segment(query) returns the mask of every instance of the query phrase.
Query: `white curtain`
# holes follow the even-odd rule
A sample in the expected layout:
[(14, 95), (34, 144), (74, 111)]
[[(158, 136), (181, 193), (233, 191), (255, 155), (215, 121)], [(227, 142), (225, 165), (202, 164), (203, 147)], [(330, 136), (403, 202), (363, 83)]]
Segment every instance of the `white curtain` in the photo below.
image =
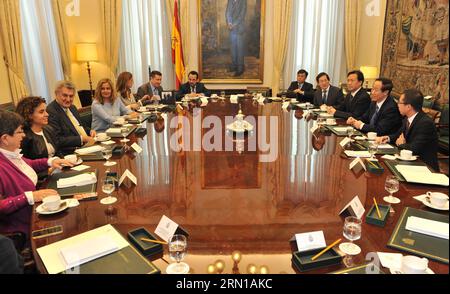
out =
[(163, 76), (162, 85), (164, 89), (169, 90), (175, 88), (174, 72), (171, 58), (171, 29), (168, 25), (166, 10), (164, 0), (123, 0), (122, 31), (121, 42), (119, 52), (119, 72), (128, 71), (133, 74), (134, 82), (134, 86), (133, 91), (135, 92), (139, 86), (149, 81), (149, 65), (152, 70), (162, 71)]
[(52, 5), (50, 0), (31, 1), (27, 0), (20, 0), (22, 34), (25, 72), (26, 81), (31, 95), (45, 97), (48, 103), (52, 100), (54, 87), (57, 81), (64, 79), (64, 75), (61, 60), (57, 34), (55, 27)]
[(287, 88), (292, 80), (296, 80), (296, 72), (302, 68), (308, 71), (309, 75), (307, 81), (316, 86), (315, 78), (319, 72), (327, 72), (330, 76), (332, 84), (338, 86), (339, 82), (346, 76), (346, 63), (344, 41), (344, 17), (345, 1), (327, 0), (315, 1), (317, 0), (295, 0), (294, 5), (292, 20), (291, 40), (286, 61), (285, 72), (284, 87)]

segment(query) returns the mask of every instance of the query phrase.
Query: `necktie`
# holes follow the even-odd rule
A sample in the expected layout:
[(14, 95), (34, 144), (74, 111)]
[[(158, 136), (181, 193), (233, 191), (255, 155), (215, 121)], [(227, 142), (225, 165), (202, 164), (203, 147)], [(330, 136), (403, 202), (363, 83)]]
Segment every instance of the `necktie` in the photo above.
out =
[(81, 137), (82, 136), (87, 136), (87, 134), (83, 127), (79, 125), (79, 122), (78, 122), (70, 111), (69, 108), (65, 108), (65, 110), (66, 114), (75, 128)]
[(191, 86), (191, 93), (196, 93), (196, 87), (195, 86)]
[(323, 90), (323, 94), (322, 99), (323, 104), (326, 104), (327, 102), (327, 90)]
[(376, 110), (372, 117), (370, 121), (370, 125), (374, 125), (378, 115), (379, 110), (379, 106), (377, 104), (376, 109)]
[(408, 118), (406, 121), (405, 135), (409, 132), (410, 126), (410, 122)]

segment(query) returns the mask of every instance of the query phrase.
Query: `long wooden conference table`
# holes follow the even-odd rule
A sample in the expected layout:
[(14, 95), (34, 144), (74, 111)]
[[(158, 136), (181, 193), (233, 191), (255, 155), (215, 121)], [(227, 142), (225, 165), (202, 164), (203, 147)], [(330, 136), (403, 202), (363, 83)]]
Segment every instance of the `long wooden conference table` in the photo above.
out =
[[(264, 265), (270, 274), (297, 273), (291, 261), (293, 244), (288, 241), (297, 233), (323, 230), (328, 245), (343, 235), (343, 219), (337, 214), (357, 194), (368, 212), (374, 196), (381, 205), (387, 193), (384, 189), (385, 178), (392, 173), (380, 158), (385, 171), (380, 175), (364, 172), (356, 173), (348, 169), (351, 160), (345, 156), (339, 142), (344, 139), (324, 130), (313, 135), (309, 132), (314, 120), (302, 118), (302, 110), (284, 111), (278, 102), (261, 105), (251, 100), (242, 100), (241, 105), (243, 113), (248, 116), (276, 117), (278, 121), (272, 126), (278, 133), (277, 141), (278, 147), (276, 160), (269, 162), (260, 162), (261, 151), (258, 146), (256, 151), (190, 151), (176, 152), (170, 148), (170, 140), (175, 130), (168, 123), (178, 114), (168, 113), (164, 130), (156, 128), (154, 123), (146, 122), (147, 134), (143, 139), (130, 134), (128, 146), (135, 142), (144, 150), (141, 154), (127, 152), (120, 158), (113, 158), (118, 164), (110, 169), (120, 175), (128, 168), (137, 178), (138, 186), (122, 186), (114, 193), (118, 200), (114, 205), (114, 214), (109, 213), (106, 205), (100, 204), (100, 199), (106, 196), (101, 190), (101, 181), (106, 169), (103, 161), (83, 162), (99, 171), (98, 200), (81, 202), (79, 206), (55, 215), (45, 216), (34, 214), (32, 220), (32, 230), (58, 225), (62, 225), (64, 233), (32, 242), (33, 251), (39, 270), (45, 274), (46, 269), (35, 249), (107, 224), (112, 224), (125, 238), (128, 231), (141, 227), (153, 232), (164, 214), (182, 226), (189, 233), (187, 254), (184, 260), (190, 267), (190, 273), (206, 273), (209, 265), (221, 259), (226, 264), (223, 273), (247, 273), (249, 265), (255, 265), (257, 269)], [(352, 259), (355, 265), (366, 263), (366, 255), (372, 252), (400, 252), (386, 246), (396, 224), (404, 208), (411, 207), (435, 212), (412, 197), (431, 191), (448, 193), (445, 187), (400, 183), (400, 190), (395, 194), (402, 202), (393, 206), (395, 212), (390, 215), (384, 228), (362, 223), (362, 239), (355, 241), (363, 251)], [(224, 116), (236, 116), (239, 108), (238, 104), (218, 100), (211, 102), (198, 113), (194, 114), (192, 108), (185, 110), (183, 116), (191, 122), (200, 114), (202, 120), (211, 114), (220, 117), (225, 125)], [(150, 260), (164, 273), (169, 261), (168, 248), (164, 245), (164, 255)], [(429, 268), (436, 273), (449, 273), (449, 265), (429, 260)], [(238, 142), (223, 130), (222, 145), (229, 139), (235, 150), (242, 148), (242, 142)], [(327, 273), (346, 268), (343, 264), (312, 271), (306, 273)], [(231, 253), (236, 250), (242, 252), (242, 258), (238, 266), (233, 268)], [(206, 135), (209, 129), (203, 129), (202, 135)], [(261, 135), (256, 131), (253, 136)]]

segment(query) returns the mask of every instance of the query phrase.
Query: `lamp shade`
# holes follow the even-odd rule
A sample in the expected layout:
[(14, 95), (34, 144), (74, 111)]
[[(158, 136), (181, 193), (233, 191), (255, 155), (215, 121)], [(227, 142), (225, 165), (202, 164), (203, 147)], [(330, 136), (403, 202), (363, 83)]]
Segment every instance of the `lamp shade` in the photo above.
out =
[(76, 49), (77, 61), (82, 62), (98, 61), (97, 47), (95, 43), (79, 43), (76, 45)]
[(360, 69), (363, 72), (365, 79), (369, 79), (369, 80), (378, 78), (378, 68), (373, 66), (361, 66)]

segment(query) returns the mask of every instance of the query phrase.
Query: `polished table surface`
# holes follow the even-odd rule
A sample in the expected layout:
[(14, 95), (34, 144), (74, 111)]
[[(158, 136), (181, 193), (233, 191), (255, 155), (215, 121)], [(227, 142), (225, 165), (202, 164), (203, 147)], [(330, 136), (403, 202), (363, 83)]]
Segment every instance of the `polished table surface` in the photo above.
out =
[[(344, 155), (339, 143), (342, 139), (327, 131), (316, 132), (314, 136), (309, 132), (314, 120), (302, 118), (302, 110), (283, 111), (280, 103), (274, 102), (261, 106), (251, 100), (244, 100), (241, 105), (244, 114), (250, 116), (272, 118), (272, 124), (265, 129), (261, 128), (261, 121), (256, 120), (256, 131), (242, 140), (237, 140), (224, 131), (213, 141), (219, 145), (232, 144), (235, 151), (195, 151), (194, 121), (203, 120), (209, 116), (217, 115), (225, 126), (225, 116), (235, 116), (239, 109), (239, 105), (220, 100), (210, 103), (199, 112), (193, 110), (193, 104), (181, 113), (168, 113), (163, 131), (158, 123), (146, 123), (147, 135), (141, 139), (131, 134), (129, 145), (135, 142), (143, 148), (142, 154), (127, 152), (120, 158), (113, 158), (118, 164), (110, 169), (120, 175), (127, 169), (136, 174), (138, 186), (122, 186), (114, 193), (118, 198), (112, 213), (99, 200), (106, 196), (101, 191), (101, 179), (105, 172), (103, 161), (83, 163), (99, 170), (98, 200), (81, 202), (80, 206), (56, 215), (45, 216), (33, 214), (32, 230), (58, 225), (63, 225), (63, 234), (33, 241), (32, 245), (39, 271), (47, 272), (35, 250), (40, 247), (110, 223), (126, 237), (128, 231), (142, 226), (153, 233), (163, 214), (179, 224), (189, 232), (188, 251), (184, 261), (190, 265), (191, 273), (206, 273), (208, 265), (220, 260), (225, 262), (224, 273), (247, 273), (248, 265), (267, 266), (271, 274), (296, 272), (291, 262), (292, 246), (289, 241), (297, 233), (323, 230), (328, 245), (342, 236), (343, 219), (338, 216), (340, 210), (357, 194), (368, 212), (373, 203), (371, 198), (376, 197), (379, 204), (387, 193), (384, 189), (385, 177), (391, 173), (384, 163), (385, 172), (380, 175), (365, 172), (355, 173), (348, 168), (351, 160)], [(399, 252), (386, 246), (396, 223), (405, 206), (433, 211), (412, 198), (430, 190), (447, 193), (447, 189), (441, 187), (400, 183), (400, 190), (394, 195), (401, 199), (401, 203), (394, 206), (395, 211), (388, 219), (386, 226), (382, 228), (367, 224), (363, 221), (361, 239), (355, 242), (362, 248), (362, 253), (354, 258), (355, 265), (364, 263), (368, 253), (380, 251), (387, 252)], [(277, 141), (276, 159), (271, 162), (259, 162), (265, 146), (256, 144), (256, 150), (242, 150), (242, 145), (264, 136), (270, 129), (278, 134), (272, 141)], [(189, 145), (191, 151), (175, 152), (169, 142), (183, 118), (185, 122), (182, 130), (186, 135), (173, 141)], [(168, 250), (164, 245), (164, 256), (151, 259), (164, 273), (169, 261)], [(435, 273), (448, 273), (450, 266), (430, 260), (429, 266)], [(242, 252), (242, 259), (238, 267), (233, 269), (231, 253), (236, 250)], [(326, 273), (345, 268), (342, 264), (306, 273)], [(200, 136), (210, 141), (209, 129), (203, 128)]]

